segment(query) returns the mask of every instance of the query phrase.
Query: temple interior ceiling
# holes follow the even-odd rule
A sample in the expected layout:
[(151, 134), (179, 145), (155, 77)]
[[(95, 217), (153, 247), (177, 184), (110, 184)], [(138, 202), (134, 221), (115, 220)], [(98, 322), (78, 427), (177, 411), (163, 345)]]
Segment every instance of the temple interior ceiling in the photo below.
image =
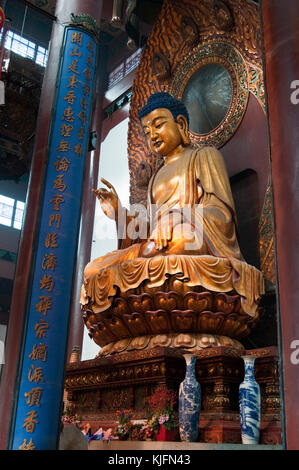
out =
[[(6, 95), (6, 104), (0, 107), (0, 160), (1, 164), (0, 179), (11, 179), (17, 181), (21, 178), (27, 177), (30, 169), (35, 132), (36, 121), (42, 82), (45, 68), (33, 60), (21, 56), (11, 50), (5, 53), (9, 64), (6, 70), (2, 72), (2, 79), (5, 83)], [(110, 48), (109, 60), (113, 60), (116, 54), (132, 54), (132, 49), (136, 50), (138, 44), (148, 36), (156, 17), (161, 8), (162, 1), (143, 1), (119, 2), (122, 7), (120, 22), (112, 22), (112, 2), (103, 2), (103, 14), (100, 27), (102, 43)], [(6, 2), (4, 7), (10, 34), (16, 34), (16, 37), (11, 37), (11, 41), (23, 38), (47, 50), (52, 30), (52, 22), (55, 18), (56, 0), (33, 0), (24, 2), (20, 0), (15, 0), (11, 2)], [(129, 46), (131, 50), (126, 46), (129, 40)], [(132, 33), (132, 39), (128, 34)]]
[(55, 14), (56, 0), (31, 0), (26, 3), (28, 3), (44, 11), (45, 12), (50, 14), (53, 15)]

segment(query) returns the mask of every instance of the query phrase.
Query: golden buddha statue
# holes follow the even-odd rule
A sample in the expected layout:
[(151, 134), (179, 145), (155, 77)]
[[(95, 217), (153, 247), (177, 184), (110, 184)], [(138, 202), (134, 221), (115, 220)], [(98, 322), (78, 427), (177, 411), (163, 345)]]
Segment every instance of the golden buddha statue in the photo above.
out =
[(188, 133), (189, 116), (184, 104), (166, 93), (154, 93), (139, 113), (142, 126), (149, 148), (156, 156), (163, 159), (163, 164), (151, 178), (148, 187), (148, 198), (147, 211), (129, 212), (123, 207), (113, 186), (107, 180), (101, 180), (108, 187), (94, 190), (105, 214), (116, 221), (119, 236), (119, 249), (92, 261), (85, 268), (81, 299), (85, 322), (93, 338), (107, 353), (159, 345), (182, 347), (201, 347), (203, 341), (209, 344), (228, 344), (236, 346), (240, 344), (236, 339), (247, 335), (259, 316), (258, 301), (265, 289), (261, 272), (245, 262), (239, 248), (236, 231), (236, 214), (231, 190), (224, 162), (220, 152), (214, 147), (192, 148)]

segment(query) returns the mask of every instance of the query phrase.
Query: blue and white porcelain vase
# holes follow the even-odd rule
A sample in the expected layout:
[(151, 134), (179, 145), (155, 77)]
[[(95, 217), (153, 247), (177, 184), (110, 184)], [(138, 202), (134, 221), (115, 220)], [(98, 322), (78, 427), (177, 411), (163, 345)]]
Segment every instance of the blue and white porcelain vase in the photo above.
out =
[(197, 356), (193, 354), (185, 354), (184, 356), (186, 363), (186, 373), (184, 381), (180, 383), (179, 394), (179, 429), (181, 441), (196, 442), (198, 435), (200, 413), (201, 397), (201, 391), (200, 384), (197, 382), (195, 374), (195, 365), (197, 358)]
[(259, 444), (260, 428), (260, 417), (261, 413), (260, 408), (261, 401), (260, 394), (260, 385), (256, 382), (254, 374), (254, 365), (256, 357), (248, 355), (249, 356), (242, 356), (244, 363), (244, 368), (245, 372), (244, 376), (244, 380), (240, 385), (239, 392), (240, 417), (242, 444)]

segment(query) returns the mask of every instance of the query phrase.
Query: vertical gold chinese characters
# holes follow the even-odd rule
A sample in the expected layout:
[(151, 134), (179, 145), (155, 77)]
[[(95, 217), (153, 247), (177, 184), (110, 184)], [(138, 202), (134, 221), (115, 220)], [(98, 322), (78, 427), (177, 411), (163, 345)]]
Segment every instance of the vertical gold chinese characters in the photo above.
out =
[(43, 408), (48, 401), (48, 388), (51, 376), (49, 365), (53, 359), (52, 332), (52, 322), (56, 321), (56, 308), (61, 289), (61, 269), (64, 263), (63, 255), (67, 239), (65, 230), (68, 222), (69, 201), (74, 199), (72, 193), (73, 189), (70, 182), (76, 173), (76, 167), (84, 156), (89, 125), (90, 101), (92, 86), (95, 51), (93, 42), (88, 34), (71, 29), (67, 31), (65, 51), (62, 64), (61, 80), (58, 90), (58, 95), (49, 160), (50, 164), (46, 185), (42, 221), (40, 232), (41, 236), (37, 266), (34, 280), (35, 288), (31, 303), (31, 315), (35, 315), (30, 323), (33, 339), (29, 339), (30, 347), (26, 346), (27, 363), (23, 375), (25, 385), (22, 397), (25, 409), (19, 422), (19, 429), (22, 428), (23, 443), (17, 448), (24, 450), (32, 450), (39, 447), (36, 439), (41, 431), (43, 418)]

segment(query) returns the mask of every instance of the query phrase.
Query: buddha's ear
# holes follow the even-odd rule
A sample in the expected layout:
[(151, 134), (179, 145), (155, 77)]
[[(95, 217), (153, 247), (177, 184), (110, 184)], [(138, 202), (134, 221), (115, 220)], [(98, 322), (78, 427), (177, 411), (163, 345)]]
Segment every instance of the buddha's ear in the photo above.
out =
[(188, 130), (188, 123), (186, 117), (183, 115), (181, 114), (177, 116), (176, 121), (178, 125), (179, 131), (181, 135), (184, 147), (190, 144), (191, 143)]

